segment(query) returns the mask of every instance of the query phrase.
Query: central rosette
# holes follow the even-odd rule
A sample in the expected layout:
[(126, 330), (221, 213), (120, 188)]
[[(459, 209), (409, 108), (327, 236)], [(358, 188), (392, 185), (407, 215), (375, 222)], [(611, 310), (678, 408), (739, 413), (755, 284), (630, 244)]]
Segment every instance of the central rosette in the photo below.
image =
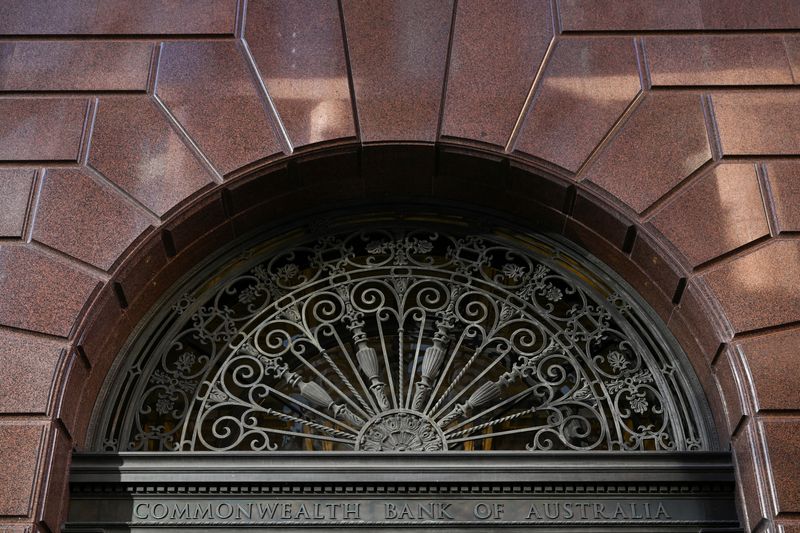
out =
[(362, 451), (401, 452), (419, 452), (442, 451), (446, 449), (444, 435), (438, 426), (426, 416), (418, 412), (409, 410), (393, 410), (378, 415), (367, 421), (360, 433), (355, 448)]

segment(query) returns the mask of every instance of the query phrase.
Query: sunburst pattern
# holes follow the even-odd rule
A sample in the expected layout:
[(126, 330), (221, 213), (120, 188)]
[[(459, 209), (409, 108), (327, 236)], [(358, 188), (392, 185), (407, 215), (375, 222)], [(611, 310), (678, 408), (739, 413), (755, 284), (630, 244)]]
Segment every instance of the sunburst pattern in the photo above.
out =
[(611, 288), (609, 281), (574, 255), (545, 239), (526, 238), (525, 247), (515, 246), (499, 236), (467, 235), (405, 227), (329, 234), (269, 256), (249, 258), (247, 268), (204, 292), (189, 293), (176, 300), (166, 328), (128, 370), (122, 389), (136, 409), (119, 408), (110, 420), (103, 447), (114, 450), (317, 450), (414, 451), (514, 449), (643, 450), (707, 449), (709, 439), (683, 371), (625, 293)]

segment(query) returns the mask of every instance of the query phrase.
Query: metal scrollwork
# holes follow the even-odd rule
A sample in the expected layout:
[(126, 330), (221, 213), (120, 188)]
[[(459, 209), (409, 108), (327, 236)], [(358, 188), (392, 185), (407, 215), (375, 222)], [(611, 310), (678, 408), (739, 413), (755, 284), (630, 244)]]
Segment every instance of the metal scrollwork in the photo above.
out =
[(245, 254), (241, 268), (231, 270), (220, 282), (177, 296), (160, 329), (122, 374), (116, 407), (110, 410), (101, 447), (107, 450), (223, 451), (336, 450), (435, 452), (445, 450), (709, 450), (709, 437), (687, 377), (650, 322), (625, 293), (576, 254), (548, 240), (528, 236), (524, 246), (493, 234), (474, 235), (414, 227), (390, 227), (327, 234), (277, 252)]

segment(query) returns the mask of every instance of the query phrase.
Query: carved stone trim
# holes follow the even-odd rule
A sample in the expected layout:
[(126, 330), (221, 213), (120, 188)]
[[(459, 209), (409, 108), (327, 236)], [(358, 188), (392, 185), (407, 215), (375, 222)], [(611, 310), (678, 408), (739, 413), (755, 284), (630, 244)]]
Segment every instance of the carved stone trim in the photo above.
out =
[[(603, 453), (563, 454), (546, 452), (539, 454), (512, 453), (504, 454), (445, 453), (437, 454), (355, 453), (345, 454), (281, 454), (280, 459), (260, 461), (254, 454), (163, 454), (77, 455), (73, 461), (71, 481), (71, 510), (66, 532), (102, 527), (109, 531), (130, 527), (135, 532), (161, 528), (210, 528), (256, 527), (312, 531), (316, 528), (450, 528), (469, 527), (513, 530), (520, 527), (569, 527), (582, 530), (685, 531), (730, 531), (738, 525), (733, 500), (735, 487), (733, 469), (728, 453), (645, 454), (611, 454)], [(629, 467), (621, 470), (621, 460)]]

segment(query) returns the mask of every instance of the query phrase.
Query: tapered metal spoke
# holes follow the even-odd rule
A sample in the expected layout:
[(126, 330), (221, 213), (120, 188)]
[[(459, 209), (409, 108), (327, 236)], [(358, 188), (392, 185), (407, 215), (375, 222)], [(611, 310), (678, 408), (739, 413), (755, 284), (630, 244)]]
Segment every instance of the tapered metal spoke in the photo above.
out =
[[(361, 395), (347, 378), (333, 359), (322, 346), (318, 346), (321, 354), (330, 367), (337, 375), (348, 390), (370, 416), (373, 416), (381, 410), (375, 405), (361, 376), (357, 368), (353, 362), (348, 349), (343, 343), (341, 338), (334, 329), (331, 334), (335, 339), (340, 352), (361, 386), (364, 396)], [(369, 404), (365, 401), (364, 397), (370, 400)]]
[[(529, 395), (537, 387), (533, 386), (506, 399), (493, 405), (488, 408), (465, 419), (456, 425), (449, 428), (445, 431), (446, 435), (450, 436), (458, 433), (460, 429), (476, 420), (480, 419), (492, 412), (513, 405)], [(532, 412), (540, 407), (535, 406), (523, 411), (527, 413)], [(463, 431), (475, 431), (475, 426)], [(490, 425), (496, 425), (497, 422), (491, 421)]]
[(406, 409), (410, 408), (414, 382), (417, 371), (418, 361), (419, 360), (425, 332), (425, 315), (424, 313), (420, 319), (421, 324), (419, 330), (415, 344), (412, 367), (409, 376), (408, 384), (409, 384), (404, 405)]
[(459, 431), (449, 431), (445, 432), (449, 442), (453, 442), (460, 437), (465, 437), (479, 431), (490, 428), (496, 425), (510, 422), (519, 418), (531, 414), (537, 410), (535, 406), (522, 411), (509, 415), (495, 419)]
[(273, 390), (274, 394), (286, 402), (297, 406), (302, 409), (314, 414), (318, 418), (329, 422), (343, 428), (354, 435), (358, 434), (359, 430), (349, 425), (344, 421), (335, 419), (307, 404), (293, 397), (286, 395), (279, 391)]
[(543, 429), (550, 429), (552, 426), (546, 425), (544, 426), (534, 426), (526, 427), (480, 435), (473, 435), (457, 438), (448, 439), (448, 442), (451, 447), (460, 443), (481, 440), (489, 438), (496, 438), (509, 435), (514, 435), (541, 431)]
[(268, 427), (254, 426), (253, 429), (257, 429), (266, 433), (291, 436), (306, 439), (342, 443), (351, 445), (355, 443), (355, 439), (348, 439), (325, 435), (295, 432)]
[(295, 357), (300, 361), (320, 379), (324, 383), (334, 391), (339, 397), (362, 415), (368, 418), (371, 416), (349, 396), (346, 394), (334, 384), (318, 370), (318, 368), (300, 355), (295, 354)]
[(397, 393), (395, 389), (395, 383), (389, 360), (389, 353), (387, 340), (384, 334), (382, 317), (378, 316), (377, 319), (377, 326), (379, 334), (380, 346), (385, 367), (384, 370), (389, 384), (390, 392), (390, 397), (394, 407), (396, 410), (398, 408), (397, 397)]
[(267, 407), (264, 412), (269, 415), (273, 416), (285, 422), (292, 422), (303, 426), (329, 435), (333, 437), (338, 437), (345, 440), (354, 442), (356, 436), (348, 433), (333, 429), (329, 427), (287, 414), (281, 413)]
[(402, 326), (398, 328), (398, 381), (397, 400), (398, 405), (403, 405), (404, 383), (405, 372), (404, 349), (404, 329)]
[[(430, 395), (426, 406), (423, 412), (426, 414), (432, 410), (432, 405), (437, 398), (439, 390), (443, 383), (443, 382), (455, 360), (458, 355), (462, 354), (462, 350), (461, 347), (468, 330), (465, 328), (455, 345), (449, 351), (449, 355), (446, 363), (443, 369), (439, 372), (439, 376), (433, 389)], [(442, 398), (447, 394), (441, 394)]]

